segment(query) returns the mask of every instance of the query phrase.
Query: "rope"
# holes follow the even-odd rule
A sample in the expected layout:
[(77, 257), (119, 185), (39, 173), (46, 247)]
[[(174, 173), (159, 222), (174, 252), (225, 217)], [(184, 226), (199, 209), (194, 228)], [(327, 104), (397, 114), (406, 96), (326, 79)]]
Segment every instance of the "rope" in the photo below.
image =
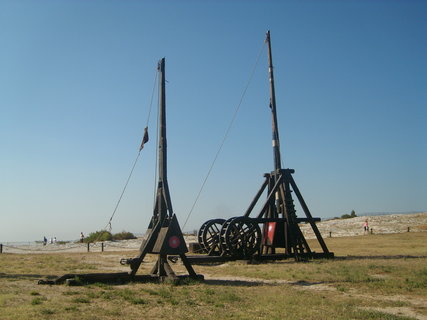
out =
[(148, 125), (151, 113), (152, 108), (152, 104), (155, 90), (157, 81), (158, 74), (157, 70), (156, 70), (154, 82), (151, 96), (149, 110), (147, 118), (146, 127), (148, 127)]
[[(107, 224), (104, 228), (105, 231), (108, 226), (109, 228), (110, 233), (112, 228), (111, 223), (113, 218), (117, 210), (122, 198), (130, 180), (136, 165), (141, 153), (141, 151), (139, 151), (137, 156), (134, 162), (130, 172), (123, 189), (120, 196), (118, 200), (111, 216)], [(103, 233), (100, 233), (100, 237), (102, 234)]]
[[(60, 247), (63, 245), (47, 246), (36, 246), (28, 247), (30, 246), (25, 247), (10, 245), (3, 245), (3, 249), (9, 248), (7, 249), (29, 252), (40, 253), (38, 252), (51, 253), (72, 250), (77, 248), (86, 251), (87, 249), (87, 244), (75, 244), (64, 247)], [(114, 244), (108, 241), (104, 242), (104, 251), (108, 247), (126, 249), (133, 250), (138, 249), (126, 246), (127, 245)], [(92, 248), (102, 247), (97, 243), (91, 243), (88, 245)]]
[[(135, 159), (125, 184), (111, 216), (108, 222), (104, 228), (100, 231), (104, 230), (106, 231), (108, 226), (108, 230), (111, 234), (112, 226), (112, 220), (114, 217), (128, 185), (141, 153), (142, 148), (140, 148), (138, 153)], [(155, 91), (158, 74), (157, 70), (156, 70), (154, 82), (150, 100), (149, 108), (147, 118), (146, 125), (144, 131), (144, 138), (145, 136), (146, 131), (148, 128), (148, 126), (151, 114), (152, 109), (152, 105)], [(103, 232), (100, 232), (98, 238), (94, 240), (94, 242), (98, 241), (101, 236), (102, 236)]]
[(240, 100), (235, 109), (234, 113), (227, 129), (213, 160), (211, 165), (205, 178), (198, 193), (194, 202), (189, 212), (183, 225), (182, 229), (184, 229), (196, 205), (206, 183), (209, 177), (217, 159), (220, 153), (227, 138), (236, 118), (239, 111), (248, 88), (252, 80), (261, 55), (265, 46), (265, 42), (263, 42), (254, 66), (247, 82), (242, 93)]
[(81, 247), (84, 247), (80, 245), (76, 245), (64, 248), (57, 248), (59, 247), (53, 248), (49, 246), (47, 247), (44, 246), (40, 248), (37, 248), (37, 246), (34, 246), (34, 248), (23, 247), (8, 245), (3, 245), (4, 248), (8, 248), (18, 250), (24, 251), (41, 252), (47, 252), (64, 251), (73, 249)]

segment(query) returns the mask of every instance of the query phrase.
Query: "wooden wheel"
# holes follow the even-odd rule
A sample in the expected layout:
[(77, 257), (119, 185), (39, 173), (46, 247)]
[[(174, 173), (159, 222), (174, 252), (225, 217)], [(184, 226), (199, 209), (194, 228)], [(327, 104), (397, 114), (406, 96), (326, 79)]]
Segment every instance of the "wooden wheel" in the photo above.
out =
[(221, 247), (224, 254), (240, 258), (249, 258), (260, 249), (261, 241), (261, 231), (257, 223), (252, 219), (245, 217), (236, 217), (228, 220), (224, 223), (220, 233), (220, 237)]
[(213, 219), (207, 221), (203, 224), (199, 230), (198, 235), (198, 241), (204, 252), (210, 255), (221, 255), (222, 251), (220, 244), (220, 231), (225, 220), (226, 219)]

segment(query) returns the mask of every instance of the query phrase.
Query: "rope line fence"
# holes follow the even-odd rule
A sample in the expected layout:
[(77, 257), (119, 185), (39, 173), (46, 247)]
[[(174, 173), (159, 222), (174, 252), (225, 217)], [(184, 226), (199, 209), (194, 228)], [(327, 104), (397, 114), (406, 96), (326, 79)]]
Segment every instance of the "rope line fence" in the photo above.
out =
[(140, 244), (138, 243), (131, 245), (124, 243), (106, 242), (87, 243), (65, 244), (56, 244), (42, 245), (37, 244), (20, 246), (14, 245), (0, 244), (0, 253), (17, 253), (16, 251), (24, 253), (55, 253), (68, 251), (81, 252), (103, 252), (109, 248), (117, 250), (117, 249), (126, 250), (135, 250), (139, 249)]
[[(101, 242), (97, 243), (91, 243), (61, 248), (43, 248), (37, 247), (33, 245), (32, 248), (0, 244), (0, 253), (18, 253), (15, 251), (20, 251), (24, 253), (32, 253), (36, 254), (41, 253), (58, 253), (67, 251), (71, 251), (79, 253), (88, 252), (101, 252), (108, 251), (105, 249), (113, 249), (110, 251), (117, 251), (117, 249), (125, 250), (127, 251), (138, 250), (139, 246), (132, 247), (125, 245), (121, 245), (113, 243)], [(202, 248), (198, 249), (192, 250), (192, 253), (202, 253), (205, 251)]]

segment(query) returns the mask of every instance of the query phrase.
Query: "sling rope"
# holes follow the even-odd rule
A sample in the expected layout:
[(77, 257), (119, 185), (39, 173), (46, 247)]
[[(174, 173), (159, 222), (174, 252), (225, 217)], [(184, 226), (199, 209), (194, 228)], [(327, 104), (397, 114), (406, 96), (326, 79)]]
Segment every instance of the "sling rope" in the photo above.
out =
[(236, 118), (239, 111), (248, 88), (252, 80), (262, 53), (265, 46), (265, 42), (264, 41), (261, 47), (257, 58), (251, 73), (245, 86), (241, 96), (240, 100), (235, 109), (234, 113), (223, 138), (216, 153), (209, 169), (202, 184), (200, 189), (190, 210), (183, 225), (182, 229), (184, 229), (197, 203), (200, 196), (209, 177), (220, 153), (221, 152), (227, 138)]
[[(137, 155), (129, 174), (125, 184), (111, 216), (108, 222), (104, 228), (103, 230), (107, 230), (107, 226), (109, 230), (109, 232), (111, 232), (112, 228), (112, 220), (116, 213), (123, 196), (125, 192), (129, 182), (131, 178), (136, 165), (141, 154), (142, 148), (140, 148)], [(152, 108), (153, 99), (156, 86), (157, 78), (157, 71), (156, 69), (156, 74), (155, 76), (154, 83), (150, 100), (149, 110), (148, 112), (146, 124), (144, 131), (146, 131), (147, 130), (151, 114)], [(103, 234), (101, 232), (98, 238)]]

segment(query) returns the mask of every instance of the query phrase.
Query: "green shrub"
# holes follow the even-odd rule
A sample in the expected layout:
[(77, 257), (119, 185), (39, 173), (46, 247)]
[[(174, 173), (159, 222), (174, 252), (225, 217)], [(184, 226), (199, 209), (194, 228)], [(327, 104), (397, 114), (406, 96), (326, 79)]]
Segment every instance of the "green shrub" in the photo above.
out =
[(86, 243), (90, 243), (100, 241), (109, 241), (113, 239), (113, 237), (111, 233), (107, 231), (103, 230), (105, 231), (97, 231), (89, 234), (89, 236), (84, 239), (85, 244)]
[(130, 232), (122, 231), (122, 232), (114, 234), (112, 237), (113, 240), (120, 240), (135, 239), (137, 238), (134, 234)]
[(89, 236), (84, 239), (85, 244), (86, 243), (91, 243), (99, 241), (123, 240), (131, 239), (135, 239), (137, 238), (133, 233), (125, 231), (123, 231), (119, 233), (114, 234), (114, 235), (109, 232), (105, 230), (101, 230), (103, 231), (97, 231), (89, 234)]
[(353, 209), (351, 212), (351, 214), (343, 214), (341, 217), (341, 219), (347, 219), (357, 217), (357, 215)]

